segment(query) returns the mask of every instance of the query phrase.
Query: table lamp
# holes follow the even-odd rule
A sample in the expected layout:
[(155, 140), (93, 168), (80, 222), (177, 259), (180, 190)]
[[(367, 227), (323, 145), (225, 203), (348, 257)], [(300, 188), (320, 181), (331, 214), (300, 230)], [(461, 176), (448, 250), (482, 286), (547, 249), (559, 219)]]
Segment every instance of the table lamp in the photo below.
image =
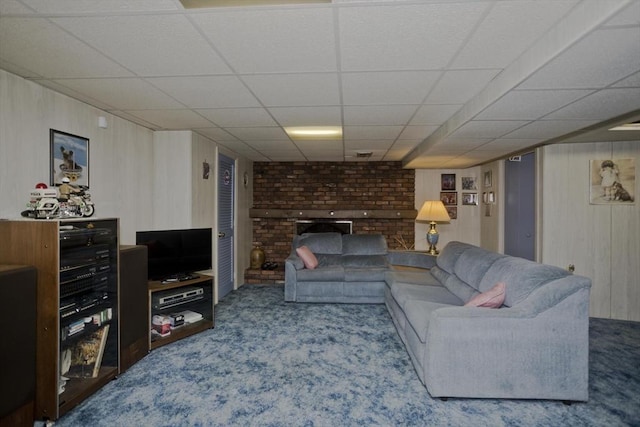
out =
[(426, 235), (426, 239), (430, 246), (429, 245), (428, 253), (432, 255), (436, 255), (439, 253), (436, 248), (439, 237), (436, 227), (436, 222), (444, 222), (448, 223), (450, 220), (448, 213), (442, 201), (438, 200), (436, 201), (425, 201), (417, 215), (416, 221), (429, 222), (430, 227)]

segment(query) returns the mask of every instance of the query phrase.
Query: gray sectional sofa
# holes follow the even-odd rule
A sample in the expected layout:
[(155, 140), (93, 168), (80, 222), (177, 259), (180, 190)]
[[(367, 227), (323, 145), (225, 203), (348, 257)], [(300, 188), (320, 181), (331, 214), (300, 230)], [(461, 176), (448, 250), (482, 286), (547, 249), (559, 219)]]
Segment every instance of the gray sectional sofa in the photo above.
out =
[[(308, 233), (294, 237), (291, 254), (285, 261), (285, 301), (295, 302), (364, 303), (384, 303), (385, 275), (389, 267), (387, 256), (387, 244), (383, 235), (371, 234), (343, 234), (332, 232), (327, 233)], [(319, 265), (313, 269), (305, 268), (303, 260), (295, 251), (302, 246), (308, 247), (318, 260)]]
[[(388, 251), (385, 239), (379, 235), (341, 235), (337, 233), (320, 233), (297, 236), (294, 240), (291, 254), (285, 262), (285, 300), (301, 302), (385, 303), (421, 381), (433, 397), (443, 397), (541, 399), (584, 401), (588, 400), (588, 324), (590, 279), (572, 274), (562, 269), (492, 252), (469, 244), (454, 242), (448, 243), (437, 258), (418, 252)], [(482, 299), (497, 287), (503, 290), (497, 308), (464, 306), (468, 302)], [(317, 258), (318, 266), (313, 269), (306, 268), (296, 249), (305, 245)]]

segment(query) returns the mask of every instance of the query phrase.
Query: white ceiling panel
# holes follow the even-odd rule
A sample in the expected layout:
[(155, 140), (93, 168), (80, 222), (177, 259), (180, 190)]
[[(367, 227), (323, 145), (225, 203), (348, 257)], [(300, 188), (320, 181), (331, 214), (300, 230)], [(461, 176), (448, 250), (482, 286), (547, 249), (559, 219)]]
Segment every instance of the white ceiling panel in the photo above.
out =
[(463, 104), (467, 102), (478, 93), (498, 74), (498, 70), (490, 69), (492, 70), (459, 70), (449, 71), (444, 74), (428, 97), (425, 103), (430, 104)]
[(169, 95), (189, 108), (199, 109), (233, 107), (255, 107), (260, 106), (258, 102), (237, 77), (233, 76), (201, 76), (199, 77), (182, 78), (174, 77), (150, 78), (146, 80), (156, 87)]
[(397, 72), (355, 73), (346, 73), (342, 75), (343, 101), (345, 105), (372, 105), (405, 104), (421, 104), (441, 72), (425, 71), (402, 71)]
[(611, 28), (594, 32), (573, 46), (565, 53), (552, 61), (522, 84), (520, 88), (533, 89), (593, 88), (602, 88), (630, 75), (640, 70), (640, 25), (629, 28)]
[(539, 1), (531, 1), (496, 2), (491, 9), (490, 13), (483, 19), (482, 23), (451, 65), (455, 68), (467, 68), (471, 69), (486, 68), (504, 68), (516, 59), (527, 48), (545, 32), (576, 4), (576, 0), (564, 1)]
[(321, 106), (317, 107), (270, 107), (268, 110), (281, 126), (298, 126), (303, 123), (307, 126), (342, 126), (341, 108), (337, 106)]
[(277, 124), (265, 108), (221, 108), (219, 109), (201, 109), (195, 110), (200, 114), (212, 122), (221, 127), (243, 127), (276, 126)]
[(344, 121), (345, 125), (405, 125), (416, 111), (417, 105), (396, 105), (392, 106), (344, 106)]
[(613, 118), (626, 112), (632, 111), (640, 109), (640, 88), (631, 89), (627, 88), (625, 89), (608, 89), (599, 91), (579, 101), (546, 116), (545, 119), (560, 120), (571, 120), (575, 119), (590, 120), (604, 120)]
[(340, 32), (341, 62), (343, 71), (387, 70), (443, 69), (452, 59), (482, 15), (487, 6), (486, 2), (461, 2), (455, 3), (408, 4), (376, 7), (365, 6), (341, 8), (339, 12)]
[(412, 125), (440, 125), (452, 117), (462, 106), (462, 104), (442, 104), (432, 105), (430, 104), (421, 106), (417, 111), (415, 115), (411, 120), (409, 124)]
[(238, 73), (306, 72), (311, 71), (337, 71), (332, 11), (328, 8), (316, 7), (315, 8), (267, 10), (233, 10), (194, 15), (192, 19)]
[[(542, 143), (635, 139), (634, 133), (608, 133), (603, 130), (617, 122), (640, 120), (640, 1), (522, 0), (338, 0), (325, 4), (246, 6), (185, 10), (178, 0), (0, 0), (0, 68), (152, 130), (192, 130), (253, 161), (325, 160), (348, 161), (402, 160), (404, 167), (471, 167)], [(291, 143), (281, 126), (343, 125), (344, 139), (328, 142)], [(357, 151), (372, 151), (369, 159), (355, 158)]]
[(227, 73), (231, 72), (228, 67), (184, 16), (174, 15), (134, 15), (132, 16), (111, 16), (92, 18), (87, 17), (57, 18), (52, 21), (121, 64), (125, 64), (128, 69), (140, 76), (185, 76)]
[(8, 61), (39, 75), (51, 78), (110, 77), (133, 76), (130, 72), (59, 28), (43, 19), (35, 18), (0, 18), (0, 53), (4, 61)]
[(243, 76), (243, 79), (252, 91), (261, 101), (264, 106), (289, 106), (340, 105), (340, 99), (337, 73), (305, 73), (304, 74), (264, 75), (255, 75)]
[(183, 109), (181, 110), (134, 110), (126, 111), (130, 114), (148, 122), (153, 124), (157, 129), (185, 129), (200, 128), (212, 126), (212, 123), (194, 112), (190, 110)]
[(130, 110), (144, 109), (151, 105), (158, 109), (176, 109), (184, 107), (179, 102), (157, 89), (147, 82), (142, 79), (136, 78), (120, 78), (118, 79), (76, 79), (54, 80), (54, 82), (67, 87), (90, 98), (97, 99), (112, 107), (109, 109)]
[(226, 130), (234, 136), (241, 140), (252, 142), (257, 141), (278, 141), (289, 140), (287, 134), (279, 127), (273, 126), (275, 127), (261, 127), (239, 128), (227, 128)]
[(343, 133), (345, 140), (358, 140), (381, 139), (395, 140), (403, 130), (403, 126), (343, 126)]
[(513, 120), (534, 120), (546, 115), (549, 111), (553, 111), (569, 104), (574, 101), (593, 93), (593, 91), (585, 90), (546, 90), (530, 91), (516, 90), (508, 93), (506, 95), (477, 115), (476, 119), (483, 120), (502, 120), (506, 119)]

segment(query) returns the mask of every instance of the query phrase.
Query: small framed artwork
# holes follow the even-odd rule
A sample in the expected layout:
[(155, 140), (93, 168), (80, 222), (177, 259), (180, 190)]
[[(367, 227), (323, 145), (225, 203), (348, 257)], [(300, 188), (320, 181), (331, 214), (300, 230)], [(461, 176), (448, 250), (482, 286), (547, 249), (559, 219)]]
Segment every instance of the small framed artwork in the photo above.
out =
[(491, 170), (484, 172), (484, 186), (487, 187), (491, 187), (492, 185), (492, 172)]
[(441, 190), (444, 191), (451, 191), (456, 190), (456, 175), (454, 174), (441, 174)]
[(457, 204), (457, 193), (455, 192), (441, 192), (440, 195), (440, 199), (446, 207), (447, 206), (456, 206)]
[(482, 195), (483, 203), (486, 204), (488, 203), (488, 194), (487, 192), (483, 192)]
[(446, 209), (451, 220), (456, 219), (457, 219), (457, 207), (453, 206), (445, 206)]
[(477, 193), (462, 193), (462, 205), (478, 205), (478, 197)]
[(634, 158), (627, 158), (623, 159), (599, 159), (590, 161), (590, 204), (600, 205), (615, 204), (634, 204), (635, 198), (636, 182), (635, 171), (636, 167)]
[(62, 184), (62, 179), (66, 177), (75, 185), (83, 185), (89, 187), (89, 139), (83, 137), (52, 129), (50, 129), (50, 186), (58, 185)]
[(477, 190), (477, 181), (476, 177), (462, 177), (461, 180), (462, 190), (473, 191)]

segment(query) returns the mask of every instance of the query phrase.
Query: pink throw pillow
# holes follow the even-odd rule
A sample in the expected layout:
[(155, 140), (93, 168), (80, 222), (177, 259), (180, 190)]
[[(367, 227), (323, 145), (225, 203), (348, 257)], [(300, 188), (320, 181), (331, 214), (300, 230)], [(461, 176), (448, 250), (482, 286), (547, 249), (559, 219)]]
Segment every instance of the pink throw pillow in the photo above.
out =
[(506, 285), (502, 282), (499, 282), (487, 291), (477, 295), (467, 302), (465, 306), (483, 307), (492, 308), (499, 308), (504, 303), (505, 297), (505, 289)]
[(318, 265), (318, 261), (315, 256), (307, 246), (302, 246), (296, 249), (297, 255), (301, 258), (304, 264), (307, 269), (315, 269)]

